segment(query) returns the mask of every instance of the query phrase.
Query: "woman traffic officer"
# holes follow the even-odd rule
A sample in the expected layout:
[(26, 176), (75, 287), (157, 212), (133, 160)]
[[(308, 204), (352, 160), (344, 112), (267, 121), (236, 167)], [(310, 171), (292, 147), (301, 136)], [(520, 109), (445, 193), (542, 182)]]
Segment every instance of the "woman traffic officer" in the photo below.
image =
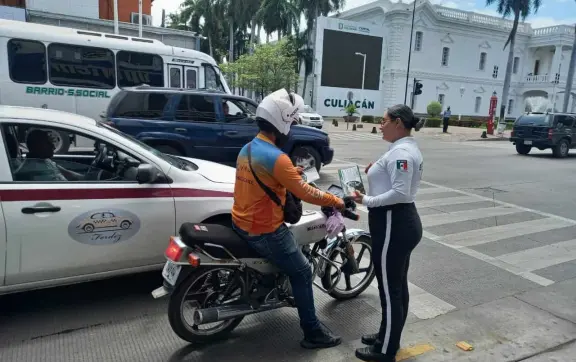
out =
[(368, 208), (368, 220), (373, 243), (372, 258), (376, 273), (382, 308), (382, 319), (379, 333), (363, 336), (361, 341), (369, 347), (356, 349), (356, 357), (365, 361), (395, 361), (395, 356), (399, 348), (401, 335), (407, 317), (409, 300), (407, 275), (411, 253), (422, 238), (422, 224), (414, 202), (421, 180), (423, 168), (423, 157), (415, 140), (411, 133), (412, 128), (417, 132), (422, 126), (421, 122), (407, 105), (396, 105), (389, 108), (384, 115), (380, 128), (383, 135), (383, 139), (391, 143), (388, 151), (379, 159), (366, 168), (369, 189), (367, 195), (356, 192), (354, 196), (355, 200)]

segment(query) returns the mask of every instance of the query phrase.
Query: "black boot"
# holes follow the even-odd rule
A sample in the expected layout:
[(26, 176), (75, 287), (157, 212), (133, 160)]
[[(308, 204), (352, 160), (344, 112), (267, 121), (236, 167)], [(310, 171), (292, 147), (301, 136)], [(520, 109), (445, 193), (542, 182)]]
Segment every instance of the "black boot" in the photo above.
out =
[(370, 346), (375, 344), (378, 338), (379, 333), (375, 333), (373, 334), (363, 335), (361, 339), (361, 342), (366, 345)]
[(341, 337), (335, 335), (331, 333), (328, 329), (322, 326), (318, 329), (310, 333), (305, 333), (305, 337), (301, 342), (301, 347), (308, 349), (330, 348), (339, 345), (341, 342)]
[(381, 352), (381, 346), (374, 345), (372, 346), (366, 347), (355, 350), (355, 356), (359, 359), (363, 361), (380, 362), (396, 362), (395, 355), (388, 355)]

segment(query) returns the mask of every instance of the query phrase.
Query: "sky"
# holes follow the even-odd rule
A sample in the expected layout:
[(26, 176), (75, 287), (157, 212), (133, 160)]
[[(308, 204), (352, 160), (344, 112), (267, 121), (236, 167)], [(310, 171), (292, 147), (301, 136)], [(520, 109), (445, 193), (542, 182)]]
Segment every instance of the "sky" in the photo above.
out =
[[(543, 4), (536, 15), (531, 15), (526, 21), (532, 24), (532, 28), (545, 27), (560, 24), (576, 24), (576, 0), (542, 0)], [(476, 12), (485, 14), (498, 16), (495, 4), (487, 8), (485, 0), (432, 0), (431, 3), (440, 4), (447, 7)], [(161, 19), (162, 9), (166, 9), (166, 14), (177, 11), (183, 0), (154, 0), (152, 10), (152, 14), (154, 25), (160, 25)], [(347, 0), (344, 10), (348, 10), (358, 6), (372, 2), (375, 0)], [(404, 0), (405, 3), (411, 3), (411, 0)]]

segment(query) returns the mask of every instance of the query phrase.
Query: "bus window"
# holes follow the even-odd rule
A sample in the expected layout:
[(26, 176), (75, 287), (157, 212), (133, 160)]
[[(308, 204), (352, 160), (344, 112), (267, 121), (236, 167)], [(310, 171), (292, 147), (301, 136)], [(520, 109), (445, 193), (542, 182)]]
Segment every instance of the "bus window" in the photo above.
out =
[(225, 91), (224, 88), (219, 80), (219, 76), (216, 72), (213, 66), (204, 66), (205, 76), (205, 88), (215, 90)]
[(43, 43), (36, 41), (17, 39), (12, 39), (7, 43), (8, 50), (9, 72), (10, 78), (17, 83), (44, 84), (47, 82), (46, 59), (46, 49)]
[(131, 87), (145, 84), (156, 87), (164, 87), (163, 59), (158, 55), (125, 51), (119, 51), (117, 54), (118, 72), (118, 87)]
[(50, 74), (50, 81), (53, 85), (107, 89), (113, 89), (116, 83), (114, 54), (111, 50), (102, 48), (52, 43), (48, 47)]

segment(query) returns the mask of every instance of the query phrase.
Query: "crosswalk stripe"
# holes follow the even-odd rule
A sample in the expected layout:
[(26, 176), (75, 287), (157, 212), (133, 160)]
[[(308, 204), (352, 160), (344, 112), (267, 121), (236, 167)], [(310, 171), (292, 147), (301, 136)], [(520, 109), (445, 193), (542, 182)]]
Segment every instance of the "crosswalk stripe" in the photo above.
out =
[(545, 231), (573, 225), (562, 220), (557, 220), (550, 218), (543, 218), (545, 219), (533, 220), (497, 226), (451, 234), (440, 237), (443, 242), (457, 246), (472, 246), (479, 245), (512, 237), (515, 237), (537, 232)]
[(529, 271), (533, 271), (566, 262), (571, 261), (576, 259), (576, 240), (570, 240), (566, 241), (529, 249), (502, 255), (496, 258), (509, 264), (517, 266)]
[(456, 197), (452, 197), (437, 199), (420, 201), (416, 201), (416, 206), (419, 208), (433, 207), (462, 204), (477, 202), (479, 199), (469, 196), (458, 196)]
[[(367, 140), (381, 140), (382, 136), (378, 134), (364, 133), (347, 133), (341, 132), (343, 133), (330, 133), (329, 136), (331, 140), (336, 141), (340, 141), (344, 140), (349, 141), (353, 141), (360, 140), (358, 141)], [(350, 131), (353, 132), (355, 131)]]
[[(576, 239), (510, 253), (494, 257), (482, 253), (471, 248), (472, 246), (495, 242), (499, 242), (509, 238), (553, 230), (576, 225), (576, 220), (528, 208), (472, 193), (447, 187), (422, 180), (422, 185), (428, 186), (419, 190), (419, 195), (438, 194), (447, 192), (456, 193), (461, 196), (442, 197), (435, 199), (415, 201), (419, 209), (488, 201), (492, 203), (495, 207), (487, 207), (483, 206), (476, 209), (453, 212), (445, 212), (441, 210), (421, 216), (424, 228), (424, 237), (469, 256), (487, 263), (542, 286), (548, 286), (556, 282), (536, 274), (537, 270), (571, 261), (576, 260)], [(523, 212), (530, 212), (545, 217), (541, 219), (511, 223), (439, 236), (427, 231), (429, 227), (475, 220), (488, 217), (495, 217), (514, 214)], [(437, 299), (433, 307), (440, 311), (449, 310), (448, 306), (442, 306), (444, 302)], [(349, 167), (353, 164), (343, 160), (337, 160), (341, 167)], [(358, 205), (358, 211), (368, 213), (366, 206)], [(425, 307), (418, 308), (421, 317), (426, 316)], [(436, 297), (430, 294), (422, 299)], [(362, 170), (366, 165), (358, 165)], [(332, 171), (337, 173), (337, 168)], [(433, 315), (434, 311), (428, 314)]]
[(522, 212), (522, 211), (514, 208), (506, 207), (491, 207), (489, 208), (484, 208), (448, 213), (444, 213), (432, 214), (421, 216), (421, 220), (424, 226), (425, 227), (429, 227), (458, 222), (467, 221), (488, 217), (494, 217), (507, 215)]

